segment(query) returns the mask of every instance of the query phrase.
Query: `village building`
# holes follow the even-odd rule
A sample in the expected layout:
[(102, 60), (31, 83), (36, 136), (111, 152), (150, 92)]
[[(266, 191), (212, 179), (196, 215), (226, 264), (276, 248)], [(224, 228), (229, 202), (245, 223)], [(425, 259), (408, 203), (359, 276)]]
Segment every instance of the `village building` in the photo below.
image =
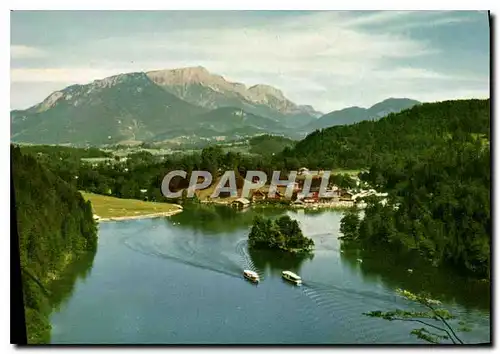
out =
[(299, 168), (298, 174), (301, 175), (309, 174), (308, 173), (309, 171), (310, 170), (305, 167), (301, 167), (303, 168)]
[(251, 196), (252, 201), (261, 201), (266, 199), (268, 194), (261, 190), (257, 190), (252, 193), (252, 198)]
[(260, 179), (259, 180), (259, 176), (253, 176), (252, 179), (252, 183), (258, 183)]
[(298, 192), (301, 188), (300, 184), (298, 182), (294, 182), (292, 186), (293, 187), (293, 191), (296, 192)]
[(385, 197), (389, 196), (388, 195), (388, 193), (381, 193), (377, 192), (373, 189), (369, 189), (371, 190), (362, 190), (358, 193), (354, 195), (353, 195), (352, 199), (354, 200), (370, 196)]
[(354, 194), (351, 192), (345, 190), (341, 190), (339, 196), (339, 200), (342, 201), (353, 201), (353, 199), (352, 199)]
[(331, 185), (330, 187), (330, 191), (335, 192), (337, 192), (341, 189), (336, 185)]
[(334, 192), (332, 196), (330, 193), (327, 195), (323, 195), (319, 197), (319, 201), (322, 202), (329, 202), (329, 203), (333, 202), (337, 202), (340, 200), (339, 195), (337, 192)]
[(276, 190), (274, 196), (269, 195), (268, 194), (267, 199), (276, 200), (280, 200), (286, 197), (285, 196), (285, 195), (278, 190)]
[(221, 198), (226, 198), (233, 197), (237, 196), (237, 192), (235, 191), (220, 191), (218, 197)]
[(241, 209), (245, 208), (250, 206), (250, 202), (248, 199), (244, 198), (239, 198), (235, 200), (230, 204), (234, 207)]
[(307, 196), (303, 193), (302, 192), (295, 194), (295, 200), (299, 200), (298, 201), (302, 200)]

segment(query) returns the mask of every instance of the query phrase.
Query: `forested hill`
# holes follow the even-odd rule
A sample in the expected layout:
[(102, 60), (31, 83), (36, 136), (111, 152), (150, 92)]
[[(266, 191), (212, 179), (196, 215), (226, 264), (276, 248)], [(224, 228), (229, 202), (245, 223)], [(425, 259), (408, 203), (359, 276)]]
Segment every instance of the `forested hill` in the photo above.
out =
[(18, 147), (11, 146), (12, 171), (15, 194), (16, 211), (19, 241), (28, 343), (44, 343), (50, 340), (50, 326), (48, 318), (50, 311), (50, 305), (53, 300), (48, 289), (51, 281), (55, 280), (68, 264), (78, 258), (79, 254), (88, 251), (95, 252), (97, 244), (97, 232), (89, 201), (85, 202), (80, 193), (72, 186), (65, 182), (39, 163), (34, 157), (22, 154)]
[[(362, 219), (350, 214), (343, 219), (341, 229), (345, 240), (365, 244), (365, 248), (392, 248), (422, 255), (436, 266), (447, 265), (462, 273), (488, 279), (490, 274), (491, 216), (490, 204), (491, 192), (489, 100), (464, 100), (422, 105), (375, 123), (363, 123), (342, 129), (343, 136), (335, 129), (318, 132), (307, 139), (297, 152), (302, 153), (319, 146), (318, 155), (324, 154), (338, 163), (350, 163), (367, 166), (369, 172), (362, 173), (360, 178), (376, 189), (390, 193), (386, 204), (380, 204), (378, 200), (369, 200)], [(329, 137), (338, 150), (328, 148), (326, 142)]]
[(330, 128), (314, 131), (292, 149), (285, 149), (283, 153), (288, 160), (297, 158), (298, 164), (314, 168), (333, 168), (337, 167), (352, 168), (362, 168), (387, 159), (394, 160), (421, 153), (450, 138), (455, 135), (469, 134), (474, 138), (481, 138), (489, 140), (490, 128), (490, 99), (483, 100), (471, 99), (422, 104), (398, 113), (393, 113), (377, 121), (364, 121), (356, 124), (344, 126), (335, 126)]
[(263, 155), (273, 155), (279, 153), (286, 147), (294, 147), (295, 141), (283, 136), (264, 135), (260, 135), (252, 138), (249, 140), (250, 150), (251, 153)]

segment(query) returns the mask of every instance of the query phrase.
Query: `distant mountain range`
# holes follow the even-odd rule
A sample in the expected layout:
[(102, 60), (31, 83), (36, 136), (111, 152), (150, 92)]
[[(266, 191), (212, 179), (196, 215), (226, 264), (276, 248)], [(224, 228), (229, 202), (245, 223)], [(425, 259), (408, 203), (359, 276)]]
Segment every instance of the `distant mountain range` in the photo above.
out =
[(367, 109), (358, 107), (351, 107), (331, 112), (322, 116), (318, 119), (307, 124), (304, 128), (305, 131), (311, 132), (315, 130), (338, 125), (346, 125), (355, 123), (366, 120), (377, 120), (391, 113), (397, 113), (401, 111), (412, 107), (421, 103), (418, 101), (405, 98), (390, 98), (378, 103)]
[(226, 81), (222, 76), (212, 74), (206, 69), (202, 67), (193, 67), (180, 69), (153, 71), (146, 74), (153, 82), (162, 87), (167, 91), (188, 102), (205, 108), (212, 109), (223, 107), (233, 107), (240, 108), (249, 113), (280, 121), (286, 125), (286, 121), (291, 117), (298, 117), (303, 119), (305, 123), (322, 115), (322, 113), (314, 110), (313, 106), (304, 106), (298, 105), (287, 99), (281, 91), (271, 86), (259, 84), (248, 88), (243, 84)]
[(73, 85), (53, 93), (42, 102), (28, 109), (11, 111), (11, 141), (20, 143), (91, 145), (123, 144), (147, 141), (161, 141), (181, 136), (207, 137), (224, 136), (249, 136), (265, 133), (281, 134), (286, 136), (297, 137), (318, 129), (334, 125), (348, 124), (368, 119), (377, 119), (391, 112), (398, 112), (420, 102), (407, 99), (388, 99), (367, 109), (353, 107), (323, 115), (309, 105), (298, 105), (287, 99), (281, 91), (268, 85), (258, 85), (247, 87), (241, 83), (229, 82), (221, 76), (212, 74), (202, 66), (179, 69), (120, 74), (84, 85)]

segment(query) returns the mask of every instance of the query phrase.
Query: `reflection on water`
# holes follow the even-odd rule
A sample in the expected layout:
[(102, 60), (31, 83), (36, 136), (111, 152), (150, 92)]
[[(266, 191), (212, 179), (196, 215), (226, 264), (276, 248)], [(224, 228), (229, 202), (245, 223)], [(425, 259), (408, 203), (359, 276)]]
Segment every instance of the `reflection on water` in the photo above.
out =
[(387, 254), (387, 251), (374, 249), (370, 250), (342, 247), (341, 260), (354, 269), (358, 269), (365, 280), (374, 282), (379, 281), (384, 283), (387, 287), (405, 289), (415, 293), (426, 292), (433, 298), (439, 299), (444, 302), (460, 304), (467, 309), (474, 308), (485, 310), (490, 310), (490, 287), (488, 283), (466, 278), (454, 273), (452, 269), (435, 268), (416, 255), (405, 253), (400, 254), (396, 253)]
[(314, 259), (314, 253), (308, 254), (304, 253), (300, 254), (291, 254), (279, 251), (257, 250), (249, 249), (248, 252), (254, 266), (261, 272), (267, 271), (281, 276), (281, 272), (284, 270), (290, 270), (300, 275), (301, 266), (304, 261)]
[(250, 208), (243, 211), (224, 206), (197, 205), (195, 204), (184, 209), (184, 211), (171, 217), (171, 219), (164, 219), (167, 224), (171, 223), (182, 228), (186, 228), (202, 232), (205, 234), (215, 234), (223, 232), (229, 232), (243, 229), (251, 226), (255, 215), (260, 214), (264, 214), (269, 217), (276, 217), (285, 213), (285, 210), (273, 209), (269, 208), (263, 209)]
[(73, 260), (59, 276), (58, 278), (51, 282), (49, 289), (50, 296), (49, 297), (49, 301), (51, 306), (54, 311), (58, 311), (72, 295), (77, 280), (85, 280), (90, 275), (93, 263), (96, 253), (94, 250), (89, 252), (81, 253)]
[[(452, 307), (455, 313), (471, 312), (469, 319), (477, 325), (468, 338), (473, 341), (489, 341), (489, 291), (451, 273), (422, 264), (401, 255), (389, 255), (385, 252), (344, 249), (338, 239), (341, 213), (322, 210), (310, 212), (268, 208), (262, 209), (251, 208), (243, 212), (225, 207), (196, 205), (170, 218), (104, 223), (100, 225), (99, 248), (92, 273), (76, 269), (74, 277), (88, 275), (71, 297), (64, 284), (59, 283), (67, 300), (52, 320), (57, 329), (55, 343), (243, 343), (419, 343), (408, 334), (415, 326), (388, 322), (363, 316), (363, 312), (412, 306), (395, 295), (394, 288), (404, 288), (412, 291), (425, 290)], [(293, 255), (281, 252), (248, 249), (247, 238), (254, 216), (260, 214), (275, 218), (286, 213), (298, 221), (305, 235), (315, 240), (314, 255)], [(298, 287), (280, 278), (282, 270), (290, 270), (302, 276), (303, 285)], [(242, 274), (244, 269), (256, 270), (262, 281), (257, 285), (244, 280)], [(411, 266), (413, 273), (407, 271)]]

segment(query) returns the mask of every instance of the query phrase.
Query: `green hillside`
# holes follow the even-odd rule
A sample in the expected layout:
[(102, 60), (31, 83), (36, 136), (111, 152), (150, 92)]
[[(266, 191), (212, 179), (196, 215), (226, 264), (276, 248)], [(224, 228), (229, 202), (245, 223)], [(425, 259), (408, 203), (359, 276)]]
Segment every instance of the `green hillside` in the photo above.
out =
[(313, 132), (300, 142), (292, 149), (286, 149), (283, 153), (285, 157), (297, 159), (301, 165), (306, 165), (311, 168), (363, 168), (386, 159), (403, 159), (407, 156), (418, 155), (444, 141), (450, 139), (451, 134), (474, 134), (479, 135), (489, 141), (490, 131), (489, 100), (459, 100), (418, 105), (398, 113), (393, 113), (377, 121), (364, 121), (351, 125), (337, 126)]
[(378, 103), (367, 109), (359, 107), (351, 107), (331, 112), (322, 116), (308, 124), (304, 129), (309, 132), (318, 129), (326, 128), (338, 125), (347, 125), (352, 124), (366, 120), (377, 120), (391, 113), (397, 113), (401, 111), (412, 107), (420, 103), (419, 101), (405, 98), (390, 98)]
[(95, 252), (97, 245), (97, 233), (90, 204), (84, 200), (78, 191), (36, 161), (34, 157), (22, 154), (19, 148), (11, 147), (12, 170), (15, 193), (15, 200), (20, 249), (20, 257), (28, 343), (47, 343), (50, 338), (50, 326), (48, 317), (53, 306), (65, 296), (62, 294), (51, 294), (49, 289), (52, 282), (57, 280), (70, 263), (77, 260), (80, 254), (86, 257), (88, 251)]
[(278, 154), (287, 147), (293, 147), (296, 142), (288, 138), (280, 136), (266, 135), (262, 135), (260, 136), (254, 137), (249, 140), (250, 150), (251, 153), (263, 155)]
[(250, 113), (238, 108), (232, 107), (222, 107), (206, 113), (194, 116), (189, 118), (190, 122), (198, 127), (209, 129), (221, 134), (231, 131), (244, 128), (251, 128), (267, 132), (278, 132), (283, 130), (283, 128), (277, 121)]
[(27, 111), (11, 111), (11, 141), (16, 142), (26, 142), (38, 144), (114, 144), (124, 141), (143, 141), (174, 128), (184, 126), (185, 117), (205, 112), (206, 109), (192, 105), (167, 92), (155, 84), (143, 73), (133, 73), (120, 75), (91, 83), (87, 85), (74, 85), (54, 93), (40, 104)]
[[(368, 198), (363, 219), (351, 213), (342, 220), (341, 230), (347, 243), (361, 243), (364, 249), (394, 249), (422, 256), (436, 266), (450, 266), (460, 273), (488, 279), (490, 275), (490, 256), (492, 231), (490, 206), (491, 200), (490, 131), (489, 100), (465, 100), (425, 104), (374, 123), (366, 122), (348, 127), (331, 128), (307, 138), (295, 153), (305, 153), (318, 146), (323, 146), (322, 156), (338, 163), (350, 163), (369, 166), (368, 172), (362, 173), (361, 178), (377, 190), (389, 193), (385, 204), (381, 204), (379, 200)], [(336, 144), (340, 139), (343, 145)], [(337, 147), (328, 148), (329, 144)]]

